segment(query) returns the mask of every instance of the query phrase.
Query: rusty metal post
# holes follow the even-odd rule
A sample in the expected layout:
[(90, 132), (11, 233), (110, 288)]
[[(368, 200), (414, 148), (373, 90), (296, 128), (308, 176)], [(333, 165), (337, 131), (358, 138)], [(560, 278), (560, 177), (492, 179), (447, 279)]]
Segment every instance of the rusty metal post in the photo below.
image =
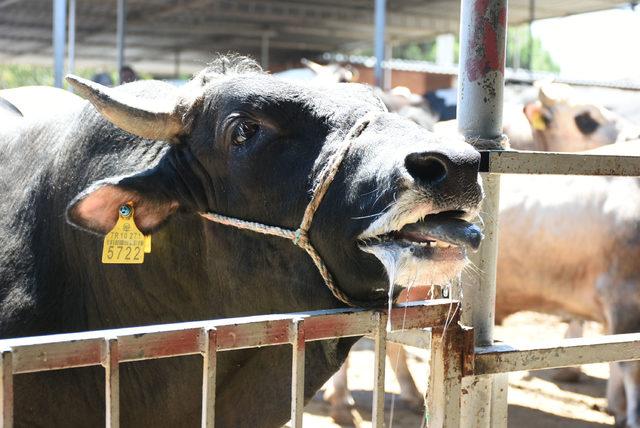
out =
[(380, 312), (376, 312), (375, 316), (374, 337), (374, 348), (375, 352), (374, 363), (374, 384), (372, 410), (372, 428), (384, 428), (384, 406), (385, 384), (386, 343), (386, 331), (387, 317)]
[(217, 330), (213, 327), (203, 329), (203, 336), (204, 340), (203, 347), (203, 373), (202, 396), (202, 407), (201, 428), (214, 428), (215, 422), (215, 407), (217, 352)]
[(291, 428), (301, 428), (303, 422), (304, 400), (305, 356), (305, 342), (304, 321), (301, 319), (295, 319), (291, 324), (290, 338), (292, 345), (292, 379), (291, 402)]
[[(506, 143), (502, 133), (502, 118), (506, 37), (507, 0), (461, 0), (461, 6), (458, 108), (457, 114), (459, 130), (466, 140), (478, 149), (502, 150)], [(471, 293), (471, 306), (467, 305), (463, 320), (472, 324), (475, 330), (476, 346), (485, 346), (493, 343), (493, 328), (495, 320), (495, 292), (497, 260), (497, 243), (500, 176), (496, 174), (482, 174), (485, 196), (482, 208), (485, 238), (479, 252), (472, 260), (478, 268), (479, 275), (477, 284), (465, 288)], [(505, 426), (501, 415), (506, 414), (505, 378), (501, 378), (496, 384), (491, 377), (465, 378), (463, 388), (461, 426), (472, 426), (482, 428)]]
[(13, 388), (13, 355), (11, 349), (6, 349), (1, 351), (0, 352), (0, 426), (4, 428), (9, 428), (13, 427), (13, 407), (14, 403)]
[(105, 341), (104, 346), (104, 359), (103, 363), (105, 368), (105, 426), (108, 428), (118, 428), (120, 416), (119, 405), (119, 363), (118, 338), (110, 338)]
[(461, 384), (466, 347), (464, 331), (458, 323), (457, 314), (447, 328), (437, 327), (432, 329), (430, 369), (427, 397), (427, 403), (426, 426), (430, 428), (456, 428), (474, 426), (461, 424), (461, 395), (462, 391)]

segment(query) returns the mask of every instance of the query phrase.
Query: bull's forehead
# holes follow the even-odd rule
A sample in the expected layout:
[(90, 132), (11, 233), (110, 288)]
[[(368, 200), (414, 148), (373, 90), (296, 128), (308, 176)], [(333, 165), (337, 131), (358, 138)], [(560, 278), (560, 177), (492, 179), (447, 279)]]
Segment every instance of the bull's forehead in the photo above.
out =
[(239, 109), (253, 109), (265, 112), (276, 111), (281, 112), (290, 109), (294, 111), (301, 109), (314, 113), (321, 117), (349, 117), (363, 114), (368, 111), (375, 110), (384, 111), (385, 107), (369, 86), (354, 83), (318, 84), (303, 82), (292, 82), (269, 75), (263, 74), (228, 76), (212, 83), (205, 90), (205, 97), (209, 98), (227, 113)]

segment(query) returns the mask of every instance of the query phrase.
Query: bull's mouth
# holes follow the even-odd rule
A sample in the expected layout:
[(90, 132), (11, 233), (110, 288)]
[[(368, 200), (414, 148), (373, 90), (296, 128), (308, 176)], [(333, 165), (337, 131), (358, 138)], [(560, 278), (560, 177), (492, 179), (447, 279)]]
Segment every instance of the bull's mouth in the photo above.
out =
[(435, 262), (442, 261), (453, 261), (464, 260), (468, 251), (476, 251), (479, 247), (483, 236), (479, 227), (464, 219), (469, 215), (462, 211), (448, 211), (435, 214), (429, 214), (411, 223), (398, 224), (396, 229), (390, 230), (383, 230), (376, 234), (362, 237), (360, 241), (363, 248), (380, 247), (395, 247), (399, 249), (408, 249), (412, 256), (421, 259), (430, 260)]

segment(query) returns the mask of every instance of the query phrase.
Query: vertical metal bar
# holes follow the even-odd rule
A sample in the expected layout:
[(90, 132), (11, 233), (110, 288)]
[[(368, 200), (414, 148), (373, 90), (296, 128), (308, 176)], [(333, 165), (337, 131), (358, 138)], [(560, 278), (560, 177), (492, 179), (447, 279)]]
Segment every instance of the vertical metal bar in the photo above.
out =
[(0, 425), (4, 428), (9, 428), (13, 427), (13, 404), (14, 400), (13, 391), (13, 356), (11, 350), (2, 350), (0, 354), (1, 363), (0, 374)]
[(292, 322), (291, 329), (292, 357), (292, 379), (291, 402), (291, 428), (301, 428), (303, 419), (304, 401), (305, 367), (305, 343), (304, 324), (302, 319), (297, 319)]
[(376, 60), (375, 69), (374, 67), (375, 83), (378, 88), (384, 88), (384, 82), (383, 63), (385, 55), (385, 37), (386, 15), (386, 0), (375, 0), (375, 14), (374, 23), (375, 27), (374, 44), (374, 49)]
[(384, 428), (384, 408), (385, 386), (385, 373), (386, 351), (386, 317), (380, 312), (376, 312), (375, 317), (374, 340), (375, 359), (374, 360), (374, 385), (372, 409), (372, 428)]
[(65, 51), (65, 46), (66, 15), (67, 7), (66, 0), (54, 0), (53, 7), (53, 28), (52, 32), (54, 61), (54, 85), (59, 88), (63, 88), (64, 61)]
[(387, 91), (391, 90), (392, 86), (392, 78), (393, 70), (391, 66), (391, 62), (393, 54), (393, 45), (389, 40), (385, 47), (385, 58), (384, 77), (383, 82), (384, 86), (383, 90)]
[(213, 428), (215, 424), (215, 409), (216, 387), (217, 346), (217, 332), (215, 328), (204, 329), (203, 364), (202, 404), (202, 413), (201, 424), (202, 428)]
[[(502, 130), (505, 49), (506, 41), (507, 0), (461, 0), (460, 46), (458, 106), (457, 117), (460, 132), (479, 149), (503, 149)], [(482, 207), (485, 238), (476, 259), (479, 275), (478, 282), (473, 293), (473, 302), (465, 308), (471, 311), (472, 324), (475, 330), (476, 345), (483, 346), (493, 344), (493, 330), (495, 319), (495, 285), (497, 265), (497, 240), (500, 175), (484, 174), (482, 178), (486, 195)], [(492, 409), (496, 409), (496, 416), (506, 405), (506, 389), (502, 381), (495, 389), (492, 376), (465, 380), (465, 394), (462, 400), (462, 424), (482, 428), (503, 426), (501, 420), (492, 420)], [(468, 322), (468, 312), (465, 316)]]
[(127, 5), (126, 0), (117, 0), (117, 13), (116, 46), (117, 66), (118, 76), (118, 83), (121, 84), (123, 83), (121, 79), (120, 72), (125, 64), (125, 46)]
[(508, 417), (508, 373), (500, 373), (502, 374), (495, 375), (493, 379), (493, 385), (491, 409), (491, 427), (507, 427)]
[(441, 327), (432, 328), (430, 373), (427, 400), (426, 426), (430, 428), (457, 428), (471, 426), (478, 426), (473, 422), (469, 425), (461, 424), (460, 412), (461, 404), (461, 392), (463, 341), (461, 335), (462, 331), (456, 320), (445, 330)]
[(106, 415), (105, 419), (107, 428), (119, 428), (119, 422), (119, 361), (118, 342), (116, 337), (105, 341), (104, 359), (105, 375), (105, 406)]
[(459, 129), (466, 138), (473, 140), (479, 138), (487, 140), (498, 138), (502, 133), (502, 120), (506, 22), (507, 10), (507, 0), (462, 0), (461, 5), (459, 83), (457, 114)]
[[(67, 51), (68, 59), (68, 73), (75, 73), (75, 48), (76, 26), (76, 0), (69, 0), (68, 33), (67, 32), (68, 52)], [(73, 87), (69, 86), (69, 91), (73, 91)]]
[(268, 34), (264, 34), (262, 35), (261, 44), (261, 66), (263, 70), (268, 70), (269, 64), (269, 36)]
[(534, 44), (532, 26), (535, 19), (535, 0), (529, 0), (529, 14), (528, 37), (528, 46), (529, 54), (527, 60), (527, 67), (529, 71), (533, 71)]

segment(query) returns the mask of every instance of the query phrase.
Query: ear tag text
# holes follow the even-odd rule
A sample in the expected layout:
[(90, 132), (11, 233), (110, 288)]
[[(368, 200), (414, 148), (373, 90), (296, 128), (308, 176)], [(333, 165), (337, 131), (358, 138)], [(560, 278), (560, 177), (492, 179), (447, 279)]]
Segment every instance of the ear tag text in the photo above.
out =
[(118, 214), (119, 216), (116, 224), (112, 230), (105, 236), (104, 240), (102, 258), (102, 263), (107, 264), (142, 264), (144, 261), (144, 254), (151, 252), (151, 237), (143, 235), (137, 227), (134, 220), (134, 208), (130, 203), (120, 206)]

